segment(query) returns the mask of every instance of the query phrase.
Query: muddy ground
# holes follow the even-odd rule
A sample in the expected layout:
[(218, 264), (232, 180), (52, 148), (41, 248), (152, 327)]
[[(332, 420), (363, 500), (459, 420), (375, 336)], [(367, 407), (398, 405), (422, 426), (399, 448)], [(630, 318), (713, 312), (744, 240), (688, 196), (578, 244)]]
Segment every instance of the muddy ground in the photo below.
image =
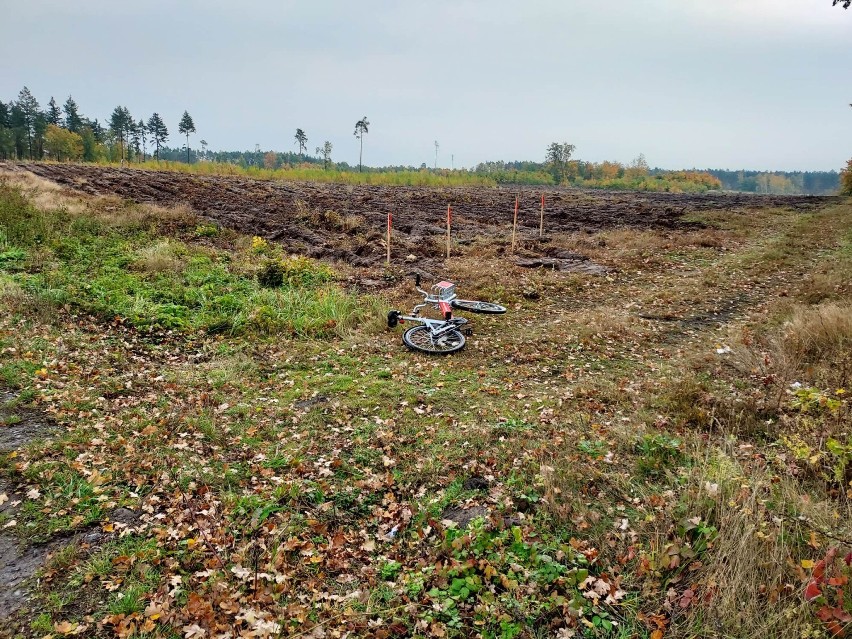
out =
[[(394, 255), (401, 259), (411, 255), (421, 259), (438, 258), (443, 254), (447, 204), (453, 206), (453, 237), (457, 255), (475, 242), (484, 241), (508, 246), (517, 188), (438, 188), (279, 182), (228, 176), (196, 176), (179, 173), (124, 169), (88, 165), (28, 163), (4, 166), (13, 170), (26, 170), (65, 186), (93, 195), (114, 195), (135, 201), (165, 206), (186, 205), (199, 214), (227, 228), (279, 242), (290, 251), (324, 259), (341, 260), (359, 267), (382, 263), (385, 257), (384, 236), (388, 211), (394, 215)], [(584, 231), (592, 232), (617, 227), (660, 229), (680, 229), (696, 226), (683, 218), (691, 212), (714, 210), (743, 210), (780, 206), (806, 210), (825, 204), (831, 197), (738, 194), (689, 194), (622, 192), (569, 189), (546, 189), (545, 234)], [(520, 192), (519, 231), (520, 255), (564, 259), (558, 247), (537, 242), (541, 191), (528, 187)]]
[[(44, 542), (35, 542), (17, 523), (18, 512), (33, 495), (27, 495), (26, 487), (16, 483), (16, 476), (0, 476), (0, 637), (7, 636), (3, 633), (10, 629), (4, 626), (20, 609), (26, 608), (37, 585), (35, 576), (52, 554), (70, 545), (76, 545), (80, 551), (90, 552), (110, 537), (101, 532), (98, 526), (88, 526), (71, 533), (59, 534)], [(0, 389), (0, 457), (26, 446), (36, 440), (48, 438), (60, 428), (39, 411), (17, 404), (17, 395)], [(138, 525), (138, 514), (125, 508), (115, 508), (107, 514), (107, 519), (127, 527)]]
[[(0, 620), (5, 619), (26, 602), (28, 595), (27, 582), (41, 566), (49, 553), (57, 544), (28, 545), (26, 540), (15, 534), (16, 513), (27, 498), (22, 489), (6, 478), (0, 478), (0, 514), (2, 518), (0, 537)], [(20, 407), (10, 408), (10, 404), (16, 398), (13, 394), (0, 390), (0, 454), (7, 453), (24, 446), (36, 439), (48, 436), (54, 429), (54, 425), (47, 419), (35, 411)]]

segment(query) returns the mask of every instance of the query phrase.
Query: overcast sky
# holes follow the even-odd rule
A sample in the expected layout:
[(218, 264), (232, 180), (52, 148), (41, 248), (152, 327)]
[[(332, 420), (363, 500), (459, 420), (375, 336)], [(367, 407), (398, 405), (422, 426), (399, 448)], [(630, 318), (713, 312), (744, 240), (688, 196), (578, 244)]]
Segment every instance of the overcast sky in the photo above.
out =
[(193, 116), (198, 132), (191, 145), (205, 138), (213, 150), (294, 149), (295, 128), (306, 130), (310, 152), (327, 139), (334, 145), (333, 160), (358, 163), (358, 149), (354, 123), (366, 114), (371, 124), (363, 146), (365, 164), (433, 165), (437, 139), (439, 166), (472, 166), (483, 160), (542, 159), (550, 141), (575, 143), (578, 159), (628, 161), (643, 152), (651, 166), (821, 170), (840, 169), (852, 152), (852, 11), (832, 6), (830, 0), (525, 0), (345, 0), (144, 0), (0, 0), (0, 100), (9, 101), (26, 84), (44, 107), (53, 94), (61, 105), (71, 93), (85, 116), (105, 120), (116, 105), (126, 105), (137, 119), (159, 111), (172, 133), (171, 146), (178, 146), (177, 124), (184, 108)]

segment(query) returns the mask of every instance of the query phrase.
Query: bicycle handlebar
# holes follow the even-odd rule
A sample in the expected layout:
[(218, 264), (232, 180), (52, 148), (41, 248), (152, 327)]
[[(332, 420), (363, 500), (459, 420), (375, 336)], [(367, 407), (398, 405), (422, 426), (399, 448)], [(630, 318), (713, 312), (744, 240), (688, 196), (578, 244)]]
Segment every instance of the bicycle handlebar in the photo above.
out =
[(415, 289), (419, 292), (424, 295), (425, 298), (429, 298), (429, 293), (420, 288), (421, 282), (421, 273), (414, 273), (415, 279)]

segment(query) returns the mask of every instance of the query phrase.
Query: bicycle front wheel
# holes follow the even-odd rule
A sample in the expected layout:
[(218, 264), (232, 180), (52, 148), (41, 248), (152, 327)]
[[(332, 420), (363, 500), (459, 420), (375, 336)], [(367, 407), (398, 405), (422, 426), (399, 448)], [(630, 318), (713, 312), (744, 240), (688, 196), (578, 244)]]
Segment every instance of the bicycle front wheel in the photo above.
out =
[(451, 305), (455, 308), (466, 311), (484, 314), (502, 314), (507, 311), (506, 307), (496, 304), (488, 302), (469, 300), (457, 300), (452, 300)]
[(436, 337), (432, 335), (428, 327), (424, 325), (420, 325), (408, 329), (403, 334), (402, 338), (405, 345), (413, 350), (429, 354), (448, 354), (460, 351), (465, 346), (465, 337), (461, 332), (455, 329), (446, 332)]

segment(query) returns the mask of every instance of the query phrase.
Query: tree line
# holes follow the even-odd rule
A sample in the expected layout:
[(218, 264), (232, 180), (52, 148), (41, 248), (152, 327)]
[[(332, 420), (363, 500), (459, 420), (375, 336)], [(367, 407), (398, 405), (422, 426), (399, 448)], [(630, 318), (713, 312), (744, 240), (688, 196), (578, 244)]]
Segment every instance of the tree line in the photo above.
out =
[[(25, 85), (16, 98), (6, 103), (0, 101), (0, 159), (111, 161), (146, 161), (149, 144), (154, 159), (181, 160), (173, 149), (166, 146), (169, 135), (168, 127), (160, 114), (155, 112), (147, 120), (143, 118), (136, 119), (125, 106), (117, 106), (105, 123), (83, 116), (71, 95), (61, 108), (52, 96), (45, 110)], [(233, 158), (235, 151), (208, 155), (206, 140), (200, 140), (201, 152), (191, 149), (189, 137), (196, 129), (193, 119), (185, 110), (177, 126), (179, 134), (187, 139), (180, 152), (188, 163), (202, 159), (220, 160), (220, 156), (232, 156), (227, 160), (248, 166), (255, 165), (279, 169), (283, 157), (293, 155), (276, 153), (272, 159), (266, 151), (259, 160), (249, 152), (237, 153), (239, 160)], [(333, 146), (328, 139), (316, 148), (316, 158), (306, 157), (308, 138), (303, 129), (298, 128), (294, 137), (298, 148), (298, 161), (321, 163), (325, 169), (330, 169)], [(354, 135), (359, 141), (359, 171), (363, 171), (363, 155), (364, 137), (368, 133), (370, 123), (365, 115), (356, 122)], [(286, 157), (286, 163), (295, 163), (295, 158)], [(254, 155), (259, 154), (259, 146)]]
[[(104, 123), (84, 116), (71, 96), (60, 106), (52, 96), (45, 109), (25, 86), (14, 100), (0, 103), (0, 159), (63, 160), (98, 162), (144, 161), (149, 158), (192, 163), (200, 160), (276, 169), (301, 163), (322, 165), (323, 169), (352, 170), (348, 163), (332, 163), (333, 145), (327, 140), (315, 149), (316, 156), (307, 156), (308, 136), (302, 128), (297, 128), (294, 138), (299, 153), (261, 152), (258, 144), (254, 152), (221, 151), (208, 153), (206, 140), (200, 140), (201, 151), (190, 148), (190, 135), (197, 132), (192, 116), (185, 110), (177, 125), (178, 132), (186, 141), (180, 149), (167, 146), (169, 130), (162, 116), (156, 112), (146, 118), (134, 118), (126, 106), (117, 106)], [(501, 183), (540, 185), (562, 185), (659, 190), (705, 190), (713, 188), (747, 192), (780, 194), (789, 193), (827, 194), (836, 192), (841, 185), (841, 176), (836, 172), (769, 172), (710, 169), (702, 171), (668, 171), (649, 167), (643, 155), (626, 165), (616, 162), (588, 162), (572, 158), (575, 146), (566, 142), (553, 142), (546, 149), (544, 161), (485, 162), (477, 165), (473, 172)], [(354, 134), (359, 143), (358, 172), (394, 172), (419, 170), (413, 166), (367, 167), (363, 165), (364, 139), (371, 125), (365, 115), (355, 123)], [(424, 162), (418, 169), (428, 170)]]
[(489, 177), (502, 184), (547, 184), (585, 187), (618, 188), (648, 190), (701, 190), (718, 189), (734, 191), (773, 194), (806, 194), (823, 195), (836, 193), (840, 187), (840, 174), (835, 171), (800, 172), (708, 169), (698, 170), (668, 170), (650, 167), (642, 153), (629, 164), (611, 161), (591, 162), (571, 158), (576, 148), (571, 144), (554, 142), (547, 147), (544, 161), (495, 161), (480, 163), (474, 169), (475, 173)]
[[(146, 160), (149, 143), (154, 157), (159, 158), (159, 154), (169, 137), (168, 127), (160, 114), (155, 112), (146, 119), (136, 119), (125, 106), (116, 106), (106, 122), (84, 116), (71, 95), (61, 107), (52, 96), (44, 110), (26, 85), (14, 100), (5, 103), (0, 100), (0, 158), (4, 159), (108, 161)], [(194, 121), (188, 112), (184, 111), (177, 127), (179, 133), (186, 136), (187, 161), (189, 161), (189, 135), (196, 132)]]
[(762, 171), (707, 169), (707, 172), (716, 177), (721, 181), (723, 189), (728, 190), (757, 193), (790, 194), (797, 193), (801, 194), (824, 195), (833, 194), (837, 192), (840, 185), (840, 174), (836, 171), (822, 171), (798, 172), (776, 171), (770, 172)]

